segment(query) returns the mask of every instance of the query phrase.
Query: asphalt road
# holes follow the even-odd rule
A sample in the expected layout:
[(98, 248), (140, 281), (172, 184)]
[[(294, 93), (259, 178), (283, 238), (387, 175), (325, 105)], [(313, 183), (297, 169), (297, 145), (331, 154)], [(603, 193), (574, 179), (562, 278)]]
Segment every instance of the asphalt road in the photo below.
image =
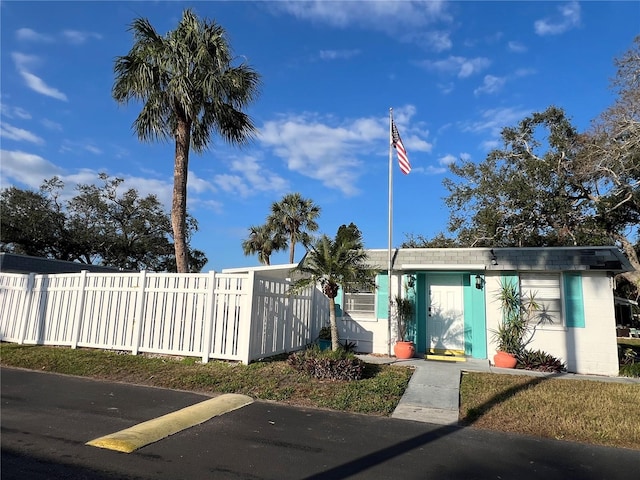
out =
[(600, 447), (484, 431), (472, 428), (444, 427), (403, 420), (298, 408), (265, 402), (255, 402), (128, 454), (87, 446), (86, 441), (117, 431), (209, 398), (192, 393), (106, 382), (39, 372), (1, 368), (1, 480), (78, 479), (191, 479), (332, 479), (355, 478), (380, 479), (582, 479), (627, 479), (635, 477), (640, 469), (640, 451)]

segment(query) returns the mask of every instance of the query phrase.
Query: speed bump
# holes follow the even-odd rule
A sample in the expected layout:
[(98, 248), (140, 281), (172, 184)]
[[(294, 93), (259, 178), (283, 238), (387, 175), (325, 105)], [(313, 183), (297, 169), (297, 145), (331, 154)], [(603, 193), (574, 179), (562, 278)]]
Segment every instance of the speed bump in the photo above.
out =
[(219, 396), (145, 422), (109, 435), (97, 438), (86, 443), (86, 445), (128, 453), (132, 452), (144, 446), (155, 442), (185, 429), (202, 423), (212, 418), (248, 405), (253, 402), (252, 398), (244, 395), (236, 394), (224, 394)]

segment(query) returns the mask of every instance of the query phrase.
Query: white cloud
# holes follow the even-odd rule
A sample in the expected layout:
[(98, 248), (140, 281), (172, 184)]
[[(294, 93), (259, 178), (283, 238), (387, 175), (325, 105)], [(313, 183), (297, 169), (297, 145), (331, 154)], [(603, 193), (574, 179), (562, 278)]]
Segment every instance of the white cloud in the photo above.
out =
[[(123, 192), (129, 189), (133, 189), (137, 191), (140, 197), (145, 197), (149, 195), (155, 195), (161, 203), (166, 212), (171, 210), (172, 192), (173, 187), (172, 180), (168, 180), (135, 176), (108, 172), (106, 168), (94, 169), (83, 168), (73, 173), (69, 173), (65, 175), (59, 175), (61, 179), (65, 184), (65, 189), (70, 189), (71, 196), (75, 195), (75, 186), (78, 184), (101, 185), (98, 175), (102, 172), (106, 173), (111, 177), (118, 177), (123, 179), (122, 183), (118, 188), (118, 192)], [(191, 206), (192, 198), (188, 197), (189, 206)], [(192, 179), (190, 171), (189, 182)]]
[(519, 42), (514, 41), (510, 41), (509, 43), (508, 41), (508, 50), (515, 53), (523, 53), (527, 51), (527, 47)]
[(446, 59), (434, 61), (426, 60), (418, 63), (420, 66), (443, 73), (456, 75), (460, 78), (466, 78), (479, 73), (487, 68), (491, 63), (489, 59), (485, 57), (468, 58), (457, 56), (451, 56)]
[(502, 129), (509, 126), (513, 126), (527, 116), (531, 114), (531, 110), (508, 108), (498, 108), (486, 110), (482, 113), (480, 119), (474, 122), (461, 124), (461, 130), (464, 132), (469, 132), (486, 135), (490, 137), (483, 141), (484, 148), (495, 148), (498, 144), (498, 140), (500, 136)]
[(41, 157), (37, 155), (21, 151), (11, 151), (2, 149), (0, 152), (0, 158), (2, 185), (3, 189), (16, 182), (23, 184), (35, 189), (39, 188), (43, 181), (54, 176), (60, 176), (64, 173), (62, 169)]
[(96, 155), (99, 155), (103, 153), (103, 151), (99, 148), (93, 145), (89, 144), (84, 146), (84, 149), (89, 152)]
[(0, 111), (2, 115), (8, 118), (17, 118), (25, 120), (31, 119), (32, 117), (30, 113), (24, 109), (20, 107), (13, 107), (2, 103), (0, 106)]
[(63, 129), (62, 125), (59, 123), (50, 120), (45, 118), (44, 118), (40, 121), (43, 126), (49, 130), (56, 131), (62, 131)]
[[(260, 142), (277, 156), (285, 161), (288, 169), (299, 174), (319, 181), (328, 188), (339, 190), (346, 196), (357, 195), (360, 191), (357, 185), (358, 180), (365, 170), (378, 157), (382, 158), (380, 165), (384, 165), (384, 157), (388, 149), (388, 118), (374, 118), (370, 117), (339, 121), (332, 117), (323, 117), (309, 113), (301, 115), (281, 118), (266, 122), (261, 129)], [(397, 124), (410, 157), (416, 159), (418, 152), (429, 152), (433, 146), (423, 139), (429, 133), (420, 129), (420, 125), (410, 121), (415, 112), (415, 107), (409, 105), (394, 110), (394, 120)]]
[(202, 193), (215, 190), (214, 186), (209, 182), (197, 176), (191, 169), (188, 173), (187, 181), (188, 189), (196, 193)]
[(557, 8), (560, 14), (558, 18), (551, 19), (547, 18), (535, 21), (534, 24), (534, 29), (535, 33), (541, 36), (561, 34), (580, 25), (581, 15), (581, 7), (577, 1), (573, 1), (562, 5)]
[(85, 43), (88, 39), (95, 39), (99, 40), (102, 39), (102, 35), (92, 32), (88, 32), (72, 30), (64, 30), (61, 35), (68, 41), (73, 44), (81, 44)]
[(218, 174), (214, 176), (213, 182), (217, 188), (225, 192), (237, 195), (246, 198), (261, 192), (275, 192), (282, 193), (290, 187), (288, 181), (277, 174), (265, 168), (261, 161), (254, 157), (250, 156), (245, 156), (232, 159), (230, 165), (230, 173)]
[[(266, 146), (272, 148), (276, 155), (286, 161), (289, 169), (307, 177), (319, 180), (327, 187), (340, 190), (346, 195), (353, 195), (358, 193), (356, 182), (361, 173), (361, 162), (358, 158), (358, 154), (366, 154), (363, 150), (373, 138), (385, 138), (385, 130), (382, 123), (363, 119), (344, 125), (329, 125), (312, 115), (305, 115), (289, 118), (283, 118), (267, 122), (261, 130), (260, 140)], [(327, 118), (327, 122), (336, 123)]]
[(456, 161), (456, 157), (450, 154), (448, 154), (438, 159), (438, 166), (430, 165), (426, 167), (416, 169), (416, 171), (423, 173), (427, 175), (439, 175), (445, 173), (449, 170), (449, 166)]
[[(102, 149), (97, 146), (90, 141), (73, 141), (67, 139), (63, 140), (59, 150), (61, 152), (67, 152), (82, 155), (86, 152), (88, 152), (94, 155), (100, 155), (104, 153)], [(55, 124), (51, 126), (55, 128)]]
[(26, 70), (38, 65), (40, 63), (40, 59), (34, 55), (29, 55), (18, 52), (13, 52), (11, 55), (15, 65), (18, 70)]
[(429, 50), (434, 51), (439, 53), (451, 49), (453, 45), (450, 37), (451, 33), (448, 31), (441, 30), (439, 31), (435, 31), (408, 33), (402, 36), (402, 39), (407, 42), (416, 43)]
[(20, 141), (24, 141), (40, 145), (45, 144), (44, 140), (33, 133), (23, 129), (16, 127), (5, 122), (0, 125), (0, 136), (11, 140)]
[(439, 175), (447, 172), (448, 169), (444, 167), (440, 166), (437, 166), (429, 165), (426, 167), (415, 170), (422, 173), (423, 173), (427, 175)]
[(20, 71), (20, 73), (29, 88), (30, 88), (36, 92), (62, 101), (67, 101), (67, 97), (64, 93), (53, 87), (48, 86), (41, 78), (29, 72), (25, 71)]
[(446, 83), (438, 83), (437, 86), (440, 91), (444, 94), (446, 95), (450, 93), (454, 90), (454, 86), (453, 82), (450, 82)]
[(16, 36), (19, 40), (23, 41), (42, 42), (48, 43), (53, 41), (52, 37), (48, 35), (39, 33), (29, 28), (21, 28), (16, 31)]
[(457, 159), (456, 157), (450, 154), (448, 154), (438, 159), (438, 163), (441, 165), (446, 166), (453, 164)]
[(341, 2), (317, 0), (306, 1), (302, 2), (298, 0), (288, 0), (269, 3), (269, 7), (274, 11), (287, 13), (301, 19), (342, 28), (357, 26), (362, 26), (389, 33), (396, 32), (405, 32), (409, 29), (415, 29), (442, 20), (449, 21), (451, 16), (447, 13), (448, 2), (439, 0), (405, 1), (388, 0), (384, 1), (368, 1), (364, 2), (346, 1)]
[[(77, 184), (101, 185), (98, 177), (100, 172), (105, 172), (112, 177), (119, 177), (125, 179), (119, 187), (119, 192), (134, 188), (142, 198), (152, 194), (156, 196), (167, 212), (171, 210), (173, 183), (172, 179), (160, 179), (127, 175), (120, 173), (109, 173), (106, 168), (91, 169), (83, 168), (73, 172), (69, 172), (47, 160), (37, 155), (22, 151), (0, 150), (0, 188), (5, 188), (17, 184), (26, 186), (32, 189), (38, 189), (42, 184), (44, 180), (57, 176), (62, 180), (65, 186), (61, 197), (65, 199), (69, 199), (78, 193), (75, 189)], [(221, 211), (221, 204), (214, 200), (202, 200), (196, 195), (204, 192), (216, 190), (212, 184), (200, 178), (193, 172), (189, 170), (188, 179), (188, 192), (197, 194), (188, 196), (188, 208), (203, 207), (217, 212)]]
[(38, 57), (14, 52), (12, 56), (17, 69), (25, 81), (28, 87), (38, 93), (63, 101), (67, 101), (67, 98), (65, 94), (55, 88), (49, 86), (39, 77), (30, 72), (28, 68), (39, 61)]
[(428, 44), (431, 48), (437, 52), (441, 52), (452, 48), (452, 42), (450, 38), (450, 33), (445, 31), (434, 31), (427, 33), (425, 38)]
[[(67, 29), (62, 31), (59, 35), (69, 43), (78, 45), (84, 43), (90, 39), (102, 40), (102, 35), (98, 33)], [(16, 31), (16, 38), (21, 41), (30, 42), (50, 43), (56, 41), (56, 38), (47, 34), (36, 32), (35, 30), (28, 28), (21, 28)]]
[(502, 77), (498, 77), (491, 75), (485, 75), (482, 86), (479, 87), (474, 90), (474, 95), (487, 94), (493, 94), (498, 92), (502, 89), (506, 82), (506, 78)]
[(354, 49), (352, 50), (321, 50), (319, 55), (321, 60), (328, 60), (347, 59), (351, 58), (360, 54), (360, 50)]

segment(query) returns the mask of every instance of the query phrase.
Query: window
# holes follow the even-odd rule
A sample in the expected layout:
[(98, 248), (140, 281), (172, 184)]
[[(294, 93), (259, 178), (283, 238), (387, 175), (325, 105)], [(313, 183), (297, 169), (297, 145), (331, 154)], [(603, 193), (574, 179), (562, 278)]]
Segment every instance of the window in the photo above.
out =
[(532, 296), (539, 307), (533, 316), (535, 323), (541, 326), (550, 326), (548, 325), (562, 326), (563, 322), (561, 290), (561, 277), (560, 273), (520, 273), (520, 285), (522, 298), (524, 302)]
[(351, 292), (345, 292), (344, 299), (343, 310), (350, 315), (373, 315), (375, 312), (375, 290), (373, 287), (369, 290), (363, 291), (363, 290)]

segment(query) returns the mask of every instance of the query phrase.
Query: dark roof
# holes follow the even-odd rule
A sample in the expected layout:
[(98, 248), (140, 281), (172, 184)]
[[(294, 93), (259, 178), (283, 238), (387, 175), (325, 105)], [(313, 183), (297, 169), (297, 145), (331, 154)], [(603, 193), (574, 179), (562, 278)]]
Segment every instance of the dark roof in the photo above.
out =
[(40, 274), (51, 273), (77, 273), (83, 270), (94, 272), (99, 272), (110, 273), (121, 271), (120, 269), (111, 267), (83, 264), (82, 263), (65, 261), (8, 253), (0, 253), (0, 272), (11, 273), (36, 273)]
[[(392, 250), (392, 269), (397, 270), (466, 270), (509, 271), (526, 270), (549, 271), (602, 270), (614, 272), (634, 271), (634, 269), (628, 260), (616, 246), (596, 247), (535, 247), (513, 248), (402, 248)], [(388, 259), (388, 250), (384, 249), (367, 250), (369, 264), (383, 270), (387, 269)]]

